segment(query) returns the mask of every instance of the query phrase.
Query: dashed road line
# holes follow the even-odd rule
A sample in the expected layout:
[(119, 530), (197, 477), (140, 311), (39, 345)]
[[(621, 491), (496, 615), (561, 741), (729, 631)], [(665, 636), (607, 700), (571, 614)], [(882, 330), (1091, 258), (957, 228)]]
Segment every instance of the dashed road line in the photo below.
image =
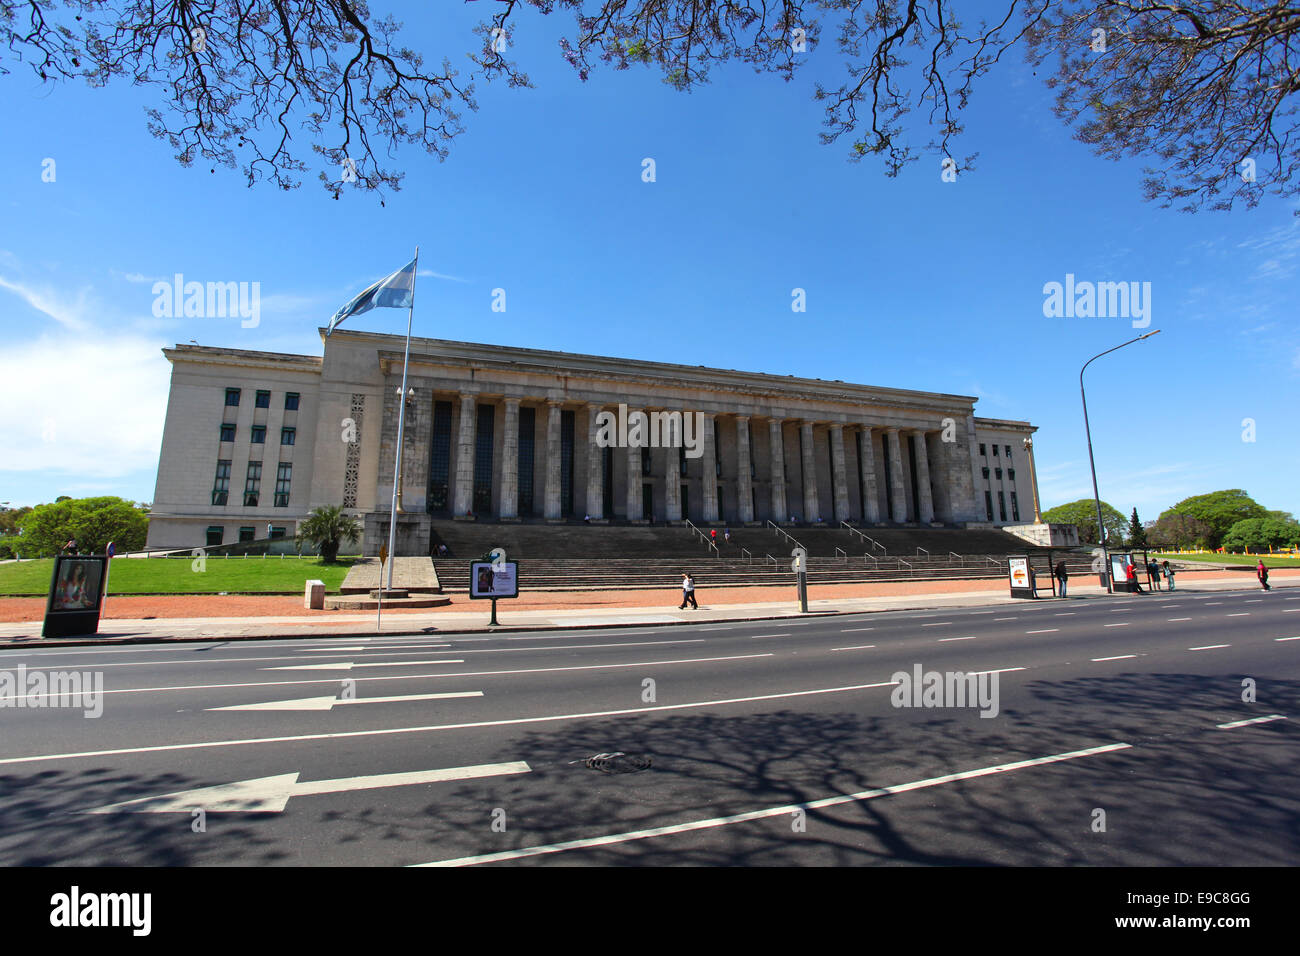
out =
[(974, 636), (966, 636), (962, 637), (952, 637), (941, 639), (939, 639), (939, 642), (944, 642), (961, 641), (975, 639), (977, 638)]
[(1138, 657), (1136, 654), (1129, 654), (1125, 655), (1122, 655), (1090, 659), (1093, 662), (1105, 662), (1118, 660), (1131, 659)]
[(1059, 628), (1051, 628), (1049, 629), (1031, 630), (1024, 632), (1027, 634), (1036, 634), (1056, 632), (1059, 631)]
[(1280, 720), (1286, 720), (1288, 716), (1275, 714), (1267, 716), (1230, 722), (1216, 725), (1217, 729), (1233, 729), (1254, 724), (1260, 724)]
[(863, 649), (871, 649), (876, 647), (876, 645), (860, 645), (858, 646), (853, 646), (832, 648), (832, 651), (841, 651)]
[(1103, 626), (1108, 628), (1112, 627), (1129, 626), (1131, 622), (1117, 622), (1115, 623), (1104, 624)]
[(1231, 644), (1217, 644), (1215, 645), (1208, 645), (1188, 648), (1189, 651), (1198, 651), (1231, 647)]
[(1167, 619), (1167, 622), (1185, 622), (1193, 619), (1189, 617), (1182, 617), (1180, 618)]

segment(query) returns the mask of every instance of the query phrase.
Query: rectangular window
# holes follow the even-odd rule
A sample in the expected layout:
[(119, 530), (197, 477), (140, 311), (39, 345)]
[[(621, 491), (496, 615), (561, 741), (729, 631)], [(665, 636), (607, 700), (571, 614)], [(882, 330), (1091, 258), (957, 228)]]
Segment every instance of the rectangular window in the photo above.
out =
[(284, 410), (289, 411), (298, 410), (299, 406), (299, 393), (290, 392), (285, 394)]
[(296, 428), (290, 427), (283, 427), (281, 431), (281, 446), (291, 446), (295, 444), (296, 440)]
[(241, 390), (237, 388), (226, 388), (225, 405), (229, 407), (239, 407)]
[(223, 506), (227, 504), (231, 466), (231, 460), (218, 460), (212, 495), (212, 506)]
[(270, 391), (264, 390), (257, 390), (255, 397), (255, 408), (269, 408), (271, 395)]
[(473, 489), (472, 510), (476, 515), (485, 516), (491, 513), (493, 451), (495, 412), (495, 406), (488, 404), (481, 404), (476, 407), (477, 426), (473, 475)]
[(244, 526), (239, 528), (238, 537), (239, 543), (255, 541), (255, 528), (251, 526)]
[(982, 477), (987, 480), (990, 476), (990, 468), (986, 466), (982, 468)]
[(1002, 477), (1003, 469), (999, 467), (994, 469), (995, 478), (1001, 481)]
[(255, 426), (251, 427), (251, 433), (250, 442), (253, 444), (264, 444), (266, 435), (266, 426)]
[(1004, 522), (1007, 521), (1007, 513), (1006, 508), (1005, 493), (999, 490), (998, 495), (998, 502), (999, 506), (1000, 520)]
[(985, 443), (980, 443), (979, 448), (979, 452), (981, 456), (987, 456), (987, 447)]
[(1011, 445), (1004, 445), (1006, 458), (1010, 458), (1011, 454)]
[(684, 446), (678, 448), (678, 459), (679, 475), (685, 476), (687, 473), (687, 463), (686, 450)]
[(518, 437), (518, 514), (522, 517), (534, 514), (534, 468), (536, 408), (522, 406), (519, 410), (518, 425), (519, 430)]
[(244, 501), (246, 507), (258, 507), (259, 494), (262, 466), (262, 462), (249, 462), (247, 471)]
[(572, 516), (574, 508), (574, 473), (575, 451), (574, 445), (575, 427), (575, 412), (571, 410), (562, 410), (560, 443), (561, 459), (561, 512), (564, 517)]
[(987, 521), (993, 522), (994, 514), (993, 508), (991, 491), (985, 491)]
[(1015, 481), (1015, 468), (1007, 468), (1007, 476), (1010, 481)]
[(993, 456), (996, 457), (999, 455), (999, 446), (995, 445), (993, 447)]
[(643, 447), (640, 451), (641, 467), (641, 472), (643, 476), (649, 476), (652, 472), (652, 464), (649, 449)]
[(269, 538), (272, 540), (278, 540), (286, 537), (286, 529), (282, 526), (270, 526), (269, 531)]
[[(754, 445), (752, 425), (752, 421), (747, 423), (746, 427), (748, 432), (749, 464), (750, 476), (752, 480), (757, 477), (756, 466), (754, 451)], [(861, 434), (859, 432), (859, 442), (861, 438)]]
[(236, 426), (233, 424), (222, 424), (220, 427), (220, 442), (233, 442), (235, 439)]
[(274, 507), (288, 507), (292, 474), (292, 463), (279, 463), (277, 470)]
[(429, 513), (445, 513), (449, 508), (449, 470), (452, 424), (452, 405), (450, 401), (435, 401), (433, 423), (430, 446), (429, 485), (426, 508)]
[(602, 449), (602, 500), (603, 512), (601, 517), (608, 519), (613, 517), (613, 490), (614, 462), (613, 458), (614, 450), (611, 445)]
[(223, 526), (209, 526), (206, 531), (206, 547), (213, 547), (222, 545), (224, 532)]
[(1017, 494), (1013, 490), (1010, 495), (1012, 514), (1012, 519), (1018, 522), (1020, 519), (1018, 508)]

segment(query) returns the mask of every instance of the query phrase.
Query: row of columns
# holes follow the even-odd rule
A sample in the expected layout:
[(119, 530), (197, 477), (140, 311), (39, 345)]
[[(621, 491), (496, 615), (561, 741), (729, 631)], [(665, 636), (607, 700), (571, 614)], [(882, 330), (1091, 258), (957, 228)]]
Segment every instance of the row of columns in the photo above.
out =
[[(925, 432), (888, 427), (883, 429), (888, 449), (892, 511), (897, 521), (908, 513), (900, 434), (916, 435), (917, 519), (925, 525), (935, 520)], [(460, 393), (452, 514), (465, 515), (471, 511), (473, 492), (476, 394)], [(499, 518), (518, 518), (518, 426), (521, 398), (505, 398)], [(546, 404), (544, 518), (561, 519), (561, 402), (552, 400)], [(771, 418), (769, 422), (771, 513), (776, 522), (788, 521), (783, 419)], [(741, 523), (754, 521), (749, 416), (737, 415), (737, 467), (738, 517)], [(843, 424), (828, 425), (834, 495), (833, 512), (836, 523), (851, 517)], [(812, 421), (800, 421), (804, 513), (809, 519), (820, 515)], [(862, 477), (866, 523), (880, 523), (879, 488), (873, 440), (860, 442), (859, 472)], [(628, 447), (627, 458), (626, 510), (629, 518), (639, 519), (643, 513), (641, 447)], [(598, 516), (604, 513), (604, 487), (599, 454), (588, 455), (585, 513)], [(667, 521), (682, 520), (679, 456), (666, 455), (665, 493)], [(718, 480), (714, 467), (703, 468), (703, 521), (717, 522), (719, 514)], [(703, 459), (711, 465), (716, 457), (715, 415), (706, 413), (703, 419)], [(586, 404), (588, 447), (595, 448), (601, 404)], [(871, 426), (861, 426), (869, 437)]]

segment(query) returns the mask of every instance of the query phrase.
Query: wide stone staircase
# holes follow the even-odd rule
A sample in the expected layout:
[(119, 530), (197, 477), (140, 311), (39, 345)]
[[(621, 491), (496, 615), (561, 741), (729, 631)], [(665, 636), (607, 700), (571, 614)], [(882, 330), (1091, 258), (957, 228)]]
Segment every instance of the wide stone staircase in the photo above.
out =
[[(444, 592), (467, 592), (469, 563), (498, 547), (519, 564), (519, 590), (668, 589), (678, 587), (683, 572), (690, 571), (699, 588), (793, 584), (791, 551), (798, 545), (808, 550), (808, 583), (820, 585), (909, 580), (1006, 579), (1006, 554), (1029, 554), (1042, 583), (1047, 583), (1049, 553), (1004, 532), (986, 529), (830, 528), (732, 528), (729, 542), (720, 527), (714, 541), (705, 529), (685, 527), (568, 524), (451, 522), (433, 522), (433, 548), (445, 544), (450, 555), (432, 560)], [(1071, 575), (1089, 574), (1090, 555), (1054, 551), (1052, 561), (1066, 555)]]

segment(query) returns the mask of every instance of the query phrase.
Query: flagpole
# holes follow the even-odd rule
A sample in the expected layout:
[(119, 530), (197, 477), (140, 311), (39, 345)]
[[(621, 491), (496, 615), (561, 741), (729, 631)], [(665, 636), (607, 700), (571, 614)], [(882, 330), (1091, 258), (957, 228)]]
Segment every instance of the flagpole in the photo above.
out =
[[(402, 464), (404, 425), (404, 413), (406, 398), (415, 285), (415, 279), (418, 272), (418, 245), (416, 246), (411, 283), (411, 299), (408, 311), (408, 326), (406, 340), (401, 388), (398, 396), (399, 414), (396, 457), (390, 516), (388, 590), (392, 590), (396, 553), (396, 530), (398, 490)], [(381, 580), (380, 585), (382, 591), (384, 585)]]

